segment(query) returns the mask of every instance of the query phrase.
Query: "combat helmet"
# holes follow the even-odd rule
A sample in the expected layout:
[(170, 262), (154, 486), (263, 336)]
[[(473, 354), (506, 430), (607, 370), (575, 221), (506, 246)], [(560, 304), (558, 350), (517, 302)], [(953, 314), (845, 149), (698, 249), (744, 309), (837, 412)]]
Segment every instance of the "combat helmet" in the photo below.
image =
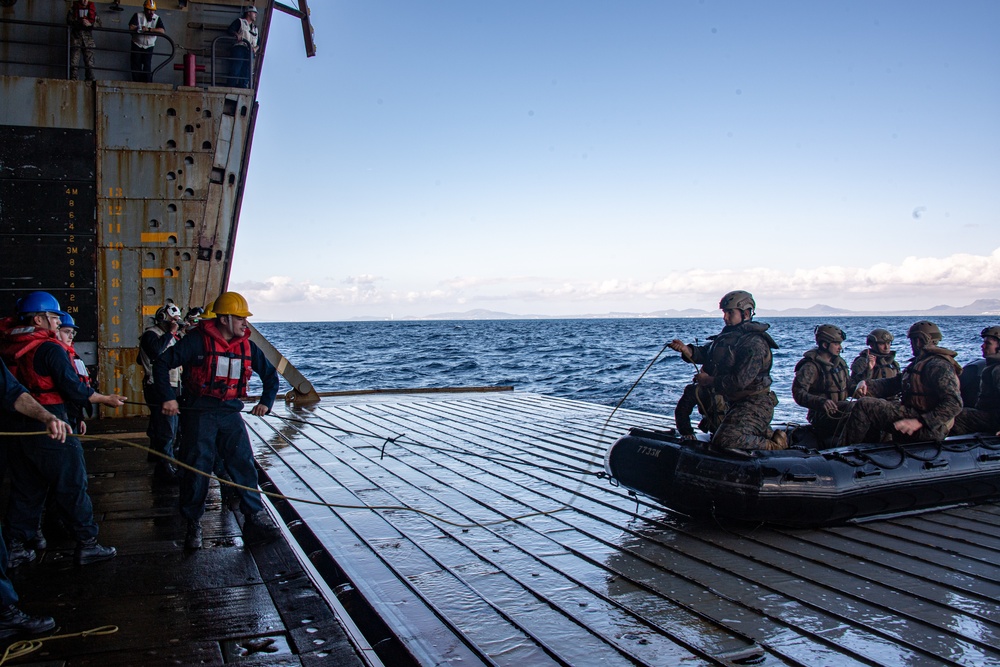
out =
[(907, 337), (911, 339), (923, 337), (926, 341), (934, 343), (941, 341), (943, 337), (941, 332), (938, 326), (932, 322), (926, 320), (922, 320), (915, 323), (910, 327), (907, 333)]
[(752, 295), (749, 292), (741, 290), (735, 290), (724, 295), (720, 301), (719, 307), (721, 310), (736, 309), (743, 311), (750, 311), (751, 317), (754, 313), (756, 305)]
[(828, 324), (822, 324), (815, 327), (814, 331), (815, 339), (817, 344), (828, 343), (843, 343), (846, 339), (846, 335), (844, 331), (834, 325)]
[(868, 335), (865, 343), (872, 348), (875, 344), (883, 343), (891, 344), (894, 339), (893, 335), (886, 329), (877, 328), (871, 331)]
[(980, 335), (984, 338), (988, 337), (992, 337), (996, 339), (1000, 342), (1000, 326), (990, 326), (983, 329)]

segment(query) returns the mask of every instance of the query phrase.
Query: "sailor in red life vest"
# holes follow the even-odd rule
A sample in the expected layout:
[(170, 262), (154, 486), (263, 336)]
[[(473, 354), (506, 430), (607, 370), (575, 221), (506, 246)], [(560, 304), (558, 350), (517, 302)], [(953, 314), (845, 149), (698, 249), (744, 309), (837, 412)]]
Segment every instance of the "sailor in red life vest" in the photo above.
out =
[[(182, 462), (209, 475), (219, 458), (232, 480), (240, 485), (256, 489), (257, 477), (249, 436), (240, 413), (252, 373), (257, 372), (263, 383), (262, 398), (250, 413), (261, 416), (270, 412), (278, 390), (279, 382), (277, 372), (258, 347), (249, 340), (250, 332), (247, 320), (252, 314), (244, 297), (234, 292), (225, 292), (214, 301), (215, 318), (201, 321), (197, 328), (153, 360), (154, 383), (158, 394), (166, 399), (162, 406), (164, 415), (181, 415)], [(209, 479), (201, 474), (188, 473), (182, 477), (180, 491), (180, 511), (188, 523), (185, 545), (187, 549), (199, 549), (202, 544), (201, 518), (204, 512)], [(243, 536), (245, 545), (264, 543), (278, 538), (280, 534), (264, 507), (259, 494), (239, 489), (241, 510), (245, 518)], [(169, 369), (183, 365), (183, 411), (169, 382)]]
[[(29, 392), (11, 374), (0, 360), (0, 415), (16, 412), (45, 425), (49, 436), (63, 443), (71, 432), (69, 425), (49, 412), (31, 396)], [(0, 639), (6, 639), (21, 634), (39, 634), (52, 630), (56, 624), (52, 617), (42, 616), (34, 617), (24, 613), (17, 606), (19, 598), (6, 572), (8, 553), (2, 538), (0, 538)], [(1, 428), (7, 429), (5, 420)]]
[[(19, 548), (26, 552), (37, 534), (46, 496), (51, 486), (54, 499), (77, 541), (75, 563), (83, 565), (113, 558), (116, 554), (114, 547), (105, 547), (97, 543), (98, 526), (94, 520), (92, 504), (87, 491), (87, 475), (80, 441), (75, 437), (67, 438), (65, 444), (56, 443), (46, 435), (23, 435), (8, 453), (11, 476), (11, 492), (6, 521), (11, 562)], [(45, 292), (34, 292), (19, 300), (17, 307), (19, 316), (15, 322), (8, 318), (0, 344), (0, 355), (15, 376), (48, 411), (66, 421), (68, 404), (101, 404), (116, 408), (124, 404), (125, 396), (100, 394), (80, 381), (66, 348), (55, 336), (64, 313), (53, 296)], [(14, 429), (23, 432), (41, 431), (39, 421), (24, 418)]]
[[(56, 334), (57, 339), (66, 347), (74, 367), (81, 382), (93, 388), (93, 382), (85, 363), (76, 351), (73, 345), (79, 328), (71, 314), (65, 313), (61, 318), (60, 326)], [(86, 435), (86, 423), (83, 419), (91, 417), (88, 410), (89, 406), (81, 406), (77, 404), (68, 404), (67, 409), (70, 421), (75, 433)]]

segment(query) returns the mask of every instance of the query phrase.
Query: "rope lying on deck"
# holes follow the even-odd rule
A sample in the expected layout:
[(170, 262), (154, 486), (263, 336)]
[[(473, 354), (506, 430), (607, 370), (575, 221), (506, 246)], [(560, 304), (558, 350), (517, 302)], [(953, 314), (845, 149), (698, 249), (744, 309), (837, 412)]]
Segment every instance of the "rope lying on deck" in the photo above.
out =
[(112, 625), (105, 625), (75, 633), (48, 636), (44, 638), (23, 640), (17, 641), (8, 646), (0, 660), (0, 667), (9, 661), (17, 659), (36, 651), (42, 648), (44, 642), (60, 639), (95, 636), (108, 635), (118, 632), (118, 626)]
[[(457, 528), (466, 529), (491, 526), (537, 516), (546, 516), (565, 510), (568, 506), (564, 506), (551, 510), (531, 512), (512, 517), (486, 522), (459, 523), (419, 508), (402, 505), (360, 505), (333, 503), (281, 494), (239, 484), (230, 480), (220, 478), (210, 473), (202, 471), (149, 447), (125, 440), (112, 439), (99, 436), (74, 434), (74, 437), (83, 440), (121, 443), (157, 456), (178, 467), (236, 489), (258, 494), (271, 498), (338, 509), (355, 509), (393, 511), (408, 511), (416, 513)], [(10, 437), (48, 435), (44, 430), (37, 432), (0, 432), (0, 437)]]

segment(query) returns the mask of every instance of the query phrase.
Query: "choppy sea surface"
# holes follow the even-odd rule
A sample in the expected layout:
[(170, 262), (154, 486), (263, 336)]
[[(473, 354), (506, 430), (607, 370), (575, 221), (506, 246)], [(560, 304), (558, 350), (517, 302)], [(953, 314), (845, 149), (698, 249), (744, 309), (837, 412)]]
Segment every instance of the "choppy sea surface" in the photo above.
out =
[[(681, 319), (597, 319), (260, 323), (255, 326), (322, 392), (345, 390), (493, 386), (513, 386), (515, 390), (614, 406), (622, 399), (668, 340), (678, 338), (687, 342), (703, 342), (722, 329), (722, 317)], [(791, 387), (795, 365), (805, 351), (814, 347), (813, 327), (828, 322), (841, 327), (847, 335), (843, 356), (849, 364), (864, 347), (868, 331), (882, 327), (894, 333), (898, 361), (904, 366), (911, 355), (905, 333), (916, 318), (884, 317), (874, 318), (853, 317), (836, 320), (813, 318), (762, 318), (780, 349), (775, 351), (772, 378), (780, 402), (775, 411), (775, 421), (805, 421), (805, 410), (792, 402)], [(672, 416), (674, 405), (696, 370), (668, 348), (645, 374), (621, 407)], [(981, 329), (999, 323), (988, 317), (944, 317), (936, 320), (944, 335), (941, 345), (957, 351), (962, 365), (981, 357)], [(259, 383), (251, 387), (251, 393), (260, 391)], [(282, 381), (282, 393), (290, 388)]]

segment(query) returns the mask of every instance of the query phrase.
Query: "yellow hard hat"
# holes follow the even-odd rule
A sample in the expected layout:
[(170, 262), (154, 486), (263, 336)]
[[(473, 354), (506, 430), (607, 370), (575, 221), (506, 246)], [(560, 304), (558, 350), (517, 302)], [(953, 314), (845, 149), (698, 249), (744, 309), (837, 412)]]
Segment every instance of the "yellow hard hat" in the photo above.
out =
[(213, 319), (216, 317), (216, 313), (214, 311), (214, 302), (209, 302), (205, 307), (203, 312), (199, 318), (203, 320), (209, 319)]
[(156, 11), (157, 8), (154, 0), (145, 0), (143, 5), (144, 9), (152, 11)]
[(249, 310), (247, 301), (241, 294), (234, 292), (227, 292), (220, 295), (215, 301), (212, 306), (212, 310), (216, 316), (227, 315), (231, 315), (239, 317), (251, 317), (252, 313)]

